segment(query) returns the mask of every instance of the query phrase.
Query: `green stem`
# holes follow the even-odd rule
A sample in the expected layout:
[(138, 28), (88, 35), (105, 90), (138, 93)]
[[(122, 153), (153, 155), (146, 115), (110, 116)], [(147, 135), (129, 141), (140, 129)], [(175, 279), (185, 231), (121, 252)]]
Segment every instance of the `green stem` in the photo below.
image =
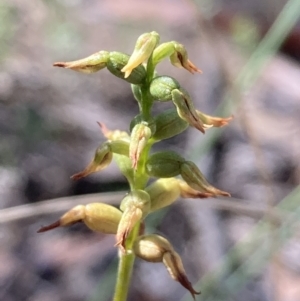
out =
[(126, 253), (122, 254), (120, 251), (117, 279), (113, 301), (126, 301), (128, 293), (131, 278), (132, 272), (135, 257), (132, 250), (134, 242), (139, 234), (140, 222), (134, 228), (131, 233), (126, 242)]
[(149, 94), (149, 87), (154, 75), (155, 70), (155, 66), (153, 63), (153, 55), (152, 53), (150, 57), (148, 60), (146, 68), (147, 74), (146, 82), (145, 83), (141, 88), (141, 93), (142, 98), (140, 103), (139, 104), (141, 113), (145, 121), (149, 120), (151, 117), (151, 110), (153, 102), (151, 97)]
[(138, 163), (137, 170), (136, 170), (134, 175), (135, 183), (135, 188), (138, 189), (144, 189), (149, 179), (149, 177), (146, 173), (145, 169), (145, 165), (147, 160), (148, 159), (150, 150), (153, 144), (152, 142), (148, 142), (147, 146), (146, 146), (142, 152)]
[(147, 84), (149, 85), (153, 78), (155, 70), (155, 66), (153, 62), (153, 54), (151, 54), (150, 58), (148, 60), (146, 70), (147, 68)]
[[(118, 270), (117, 279), (113, 301), (125, 301), (127, 298), (130, 283), (135, 256), (132, 250), (135, 241), (139, 234), (140, 228), (140, 222), (138, 222), (133, 229), (126, 241), (126, 253), (120, 254)], [(144, 189), (145, 186), (148, 180), (148, 176), (144, 174), (144, 163), (142, 167), (140, 164), (137, 170), (134, 175), (135, 179), (134, 183), (131, 183), (131, 190), (140, 189)], [(148, 155), (151, 145), (147, 146), (141, 155), (142, 159), (149, 156)], [(146, 160), (142, 160), (143, 164)]]
[(140, 106), (141, 112), (142, 115), (144, 120), (147, 121), (151, 118), (151, 113), (152, 101), (149, 96), (148, 93), (148, 86), (143, 86), (145, 87), (141, 87), (141, 90), (142, 98)]
[[(120, 253), (119, 258), (119, 262), (116, 286), (113, 301), (126, 301), (129, 289), (132, 272), (135, 256), (132, 249), (135, 241), (139, 234), (140, 230), (140, 222), (138, 222), (133, 229), (130, 234), (126, 241), (126, 253)], [(147, 65), (147, 79), (145, 84), (141, 88), (142, 99), (139, 102), (140, 113), (145, 121), (151, 120), (151, 108), (153, 103), (148, 91), (150, 83), (153, 77), (155, 67), (152, 61), (152, 54)], [(130, 181), (130, 186), (131, 190), (144, 189), (147, 183), (149, 178), (145, 171), (145, 164), (149, 155), (152, 144), (153, 143), (149, 143), (142, 152), (138, 166), (136, 171), (134, 171), (134, 182)]]

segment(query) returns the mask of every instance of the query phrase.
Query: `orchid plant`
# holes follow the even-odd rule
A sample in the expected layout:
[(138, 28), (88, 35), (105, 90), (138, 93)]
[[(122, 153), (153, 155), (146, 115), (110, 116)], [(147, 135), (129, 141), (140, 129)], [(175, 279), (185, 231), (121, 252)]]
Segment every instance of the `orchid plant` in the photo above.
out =
[[(116, 240), (116, 245), (119, 249), (119, 266), (114, 297), (113, 301), (125, 301), (127, 297), (134, 260), (136, 256), (150, 262), (162, 262), (166, 267), (171, 277), (187, 289), (195, 300), (195, 295), (200, 293), (193, 288), (187, 277), (180, 257), (166, 238), (155, 234), (144, 234), (142, 225), (146, 216), (162, 208), (171, 205), (177, 198), (202, 198), (222, 196), (230, 196), (230, 194), (214, 187), (209, 183), (196, 165), (176, 152), (168, 150), (151, 153), (152, 146), (162, 140), (173, 137), (181, 133), (191, 126), (203, 133), (212, 127), (221, 127), (227, 125), (232, 117), (226, 118), (212, 117), (197, 110), (194, 106), (190, 96), (177, 80), (171, 77), (158, 75), (155, 69), (158, 63), (168, 57), (173, 66), (183, 68), (193, 74), (202, 72), (188, 58), (187, 52), (184, 46), (174, 41), (159, 44), (160, 38), (157, 32), (144, 33), (138, 38), (132, 56), (119, 52), (100, 51), (83, 59), (70, 62), (58, 62), (53, 65), (85, 73), (93, 73), (106, 68), (115, 76), (130, 83), (133, 94), (139, 107), (139, 114), (133, 118), (129, 128), (129, 132), (118, 130), (110, 130), (103, 124), (99, 123), (103, 133), (107, 140), (97, 148), (94, 157), (88, 166), (82, 171), (72, 176), (73, 180), (78, 180), (91, 174), (102, 170), (115, 160), (121, 172), (126, 178), (129, 184), (130, 190), (124, 197), (120, 204), (119, 209), (103, 203), (94, 203), (86, 205), (78, 205), (66, 213), (57, 221), (47, 226), (40, 228), (37, 232), (44, 232), (57, 227), (68, 226), (80, 222), (85, 223), (91, 230), (109, 234), (115, 234)], [(174, 109), (170, 109), (153, 116), (151, 111), (153, 102), (173, 101)], [(157, 178), (152, 184), (148, 185), (149, 178)]]

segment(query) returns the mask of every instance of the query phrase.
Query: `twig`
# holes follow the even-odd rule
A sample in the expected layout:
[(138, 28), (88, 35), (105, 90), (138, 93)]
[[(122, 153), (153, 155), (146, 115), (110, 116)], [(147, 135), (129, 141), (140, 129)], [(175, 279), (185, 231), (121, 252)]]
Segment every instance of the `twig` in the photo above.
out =
[(109, 192), (107, 193), (100, 193), (85, 195), (66, 197), (59, 198), (38, 202), (37, 203), (18, 206), (8, 208), (0, 210), (0, 224), (2, 224), (10, 222), (14, 222), (19, 220), (26, 219), (39, 216), (53, 214), (58, 213), (69, 210), (72, 207), (78, 204), (85, 204), (99, 202), (105, 203), (113, 205), (117, 205), (120, 201), (125, 192)]
[[(43, 201), (37, 203), (18, 206), (13, 207), (0, 210), (0, 224), (3, 224), (20, 220), (41, 216), (60, 213), (68, 210), (72, 207), (78, 204), (85, 204), (97, 202), (106, 203), (112, 205), (117, 205), (126, 192), (122, 191), (120, 192), (113, 192), (84, 195), (59, 198)], [(262, 207), (257, 207), (257, 205), (244, 204), (242, 200), (233, 198), (229, 199), (223, 199), (212, 199), (190, 200), (192, 202), (200, 202), (203, 206), (210, 207), (220, 210), (228, 211), (237, 214), (242, 214), (259, 219), (263, 217), (266, 212), (266, 208)], [(281, 223), (285, 216), (278, 210), (271, 210), (271, 218), (276, 223)], [(181, 202), (187, 201), (185, 200)]]

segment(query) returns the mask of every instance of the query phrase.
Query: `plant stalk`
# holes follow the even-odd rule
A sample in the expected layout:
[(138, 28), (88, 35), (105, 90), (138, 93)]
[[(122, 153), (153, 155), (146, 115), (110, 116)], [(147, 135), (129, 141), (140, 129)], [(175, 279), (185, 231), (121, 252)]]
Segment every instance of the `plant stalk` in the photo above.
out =
[(113, 301), (126, 301), (129, 289), (135, 256), (132, 250), (133, 245), (139, 233), (140, 223), (138, 223), (134, 228), (126, 241), (126, 253), (119, 253), (119, 261), (117, 277)]
[[(130, 234), (125, 243), (126, 247), (126, 253), (119, 253), (119, 261), (117, 277), (113, 301), (126, 301), (129, 289), (135, 257), (133, 250), (133, 246), (135, 241), (139, 235), (140, 229), (140, 222), (138, 222), (133, 229)], [(148, 94), (149, 85), (153, 77), (155, 67), (152, 62), (152, 54), (148, 61), (147, 66), (147, 79), (145, 84), (141, 87), (142, 99), (139, 104), (140, 112), (145, 120), (151, 119), (151, 114), (152, 100)], [(140, 189), (144, 189), (146, 185), (149, 178), (145, 173), (145, 163), (148, 157), (150, 149), (153, 144), (149, 143), (142, 152), (140, 160), (141, 162), (138, 166), (134, 173), (134, 183), (130, 183), (131, 190)]]

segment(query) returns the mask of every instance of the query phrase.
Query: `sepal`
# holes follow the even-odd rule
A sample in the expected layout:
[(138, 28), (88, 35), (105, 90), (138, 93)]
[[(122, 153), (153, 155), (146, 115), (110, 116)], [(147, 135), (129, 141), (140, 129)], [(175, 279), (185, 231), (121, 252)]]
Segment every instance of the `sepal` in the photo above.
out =
[(53, 66), (67, 68), (67, 69), (71, 69), (75, 71), (86, 73), (93, 73), (105, 68), (109, 57), (109, 52), (105, 51), (100, 51), (83, 59), (78, 60), (69, 62), (57, 62), (53, 64)]
[(155, 234), (145, 235), (138, 237), (134, 244), (133, 249), (135, 255), (146, 261), (151, 262), (163, 262), (169, 273), (172, 278), (177, 281), (190, 292), (194, 299), (196, 294), (200, 294), (200, 292), (195, 291), (191, 283), (188, 279), (182, 263), (182, 261), (179, 255), (173, 248), (169, 241), (163, 237)]
[(153, 99), (161, 101), (167, 101), (172, 100), (172, 101), (176, 107), (178, 116), (190, 125), (201, 131), (202, 133), (206, 133), (205, 132), (204, 128), (208, 128), (213, 125), (209, 125), (205, 126), (204, 125), (200, 117), (199, 117), (191, 99), (189, 95), (180, 85), (176, 80), (171, 77), (167, 76), (158, 76), (151, 81), (150, 88), (150, 93)]
[(197, 129), (203, 133), (205, 133), (204, 126), (203, 122), (201, 120), (197, 114), (197, 113), (191, 100), (190, 97), (187, 92), (186, 92), (182, 89), (180, 90), (176, 89), (172, 91), (172, 100), (177, 109), (177, 112), (180, 117), (181, 118)]
[(181, 166), (181, 175), (182, 177), (186, 182), (189, 186), (196, 190), (212, 196), (230, 196), (230, 194), (229, 193), (218, 189), (209, 184), (199, 169), (193, 162), (189, 161), (185, 161)]
[(174, 178), (163, 178), (159, 179), (148, 186), (145, 190), (149, 195), (151, 200), (151, 212), (153, 212), (168, 206), (170, 205), (178, 199), (178, 197), (187, 198), (205, 198), (214, 196), (212, 193), (198, 191), (189, 186), (187, 183), (180, 179)]
[(170, 57), (174, 52), (175, 51), (173, 42), (165, 42), (156, 47), (154, 51), (153, 52), (153, 63), (155, 66), (160, 63), (160, 62), (166, 58), (170, 58)]
[(128, 133), (124, 131), (118, 130), (109, 130), (104, 123), (98, 122), (98, 126), (99, 125), (104, 136), (105, 137), (109, 140), (115, 141), (118, 140), (129, 141), (130, 137)]
[(125, 243), (126, 239), (136, 223), (140, 221), (149, 213), (150, 209), (150, 198), (147, 192), (140, 190), (135, 190), (130, 192), (125, 196), (120, 205), (120, 208), (123, 212), (119, 225), (117, 232), (116, 239), (116, 245), (120, 247), (123, 252), (125, 251)]
[(169, 57), (172, 64), (176, 67), (180, 68), (184, 68), (193, 74), (196, 72), (202, 73), (202, 71), (195, 66), (188, 58), (188, 55), (186, 50), (184, 46), (181, 44), (175, 41), (170, 41), (172, 42), (163, 43), (156, 48), (153, 53), (153, 64), (156, 65), (164, 59), (164, 58)]
[(99, 125), (103, 134), (107, 139), (112, 140), (110, 143), (113, 144), (115, 143), (113, 158), (116, 162), (121, 172), (126, 178), (130, 184), (132, 184), (134, 180), (134, 178), (131, 160), (129, 158), (129, 147), (130, 137), (127, 132), (118, 130), (109, 130), (105, 125), (105, 124), (98, 122)]
[(152, 134), (155, 133), (156, 129), (156, 125), (153, 118), (150, 117), (146, 122), (142, 114), (137, 114), (132, 120), (130, 124), (130, 132), (132, 133), (133, 130), (135, 126), (139, 124), (143, 124), (149, 128), (150, 128)]
[(152, 31), (154, 32), (142, 34), (138, 39), (135, 46), (134, 50), (127, 63), (122, 69), (121, 71), (125, 73), (124, 76), (125, 78), (129, 77), (132, 71), (138, 66), (148, 59), (151, 55), (153, 51), (158, 44), (160, 39), (160, 38), (157, 32)]
[(178, 81), (175, 79), (171, 77), (167, 76), (156, 76), (151, 82), (149, 91), (154, 100), (165, 101), (173, 100), (172, 99), (172, 91), (175, 89), (180, 89), (180, 85)]
[(204, 192), (194, 189), (190, 186), (184, 181), (180, 179), (176, 179), (178, 180), (178, 184), (180, 188), (180, 196), (183, 198), (204, 198), (213, 197), (214, 195), (213, 193), (209, 192)]
[(123, 53), (119, 52), (112, 52), (109, 54), (109, 58), (107, 62), (107, 69), (114, 75), (119, 78), (123, 79), (132, 84), (139, 85), (143, 83), (146, 77), (146, 71), (144, 66), (140, 65), (133, 69), (127, 77), (125, 77), (125, 74), (121, 71), (126, 64), (127, 64), (129, 60), (129, 56)]
[(87, 227), (94, 231), (110, 234), (116, 234), (120, 220), (121, 220), (122, 212), (116, 208), (112, 206), (106, 204), (100, 203), (93, 203), (86, 205), (78, 205), (73, 208), (62, 216), (59, 220), (47, 226), (39, 228), (38, 233), (45, 232), (54, 228), (68, 226), (81, 222), (85, 223)]
[(175, 152), (171, 151), (163, 151), (154, 154), (150, 156), (146, 163), (146, 171), (149, 176), (161, 178), (168, 178), (176, 176), (180, 174), (181, 166), (181, 165), (185, 160), (184, 158), (179, 155)]
[(159, 179), (148, 186), (145, 190), (149, 195), (151, 200), (151, 212), (153, 212), (160, 209), (168, 206), (175, 202), (178, 197), (179, 197), (181, 193), (180, 191), (180, 187), (178, 183), (178, 179), (174, 178), (166, 178), (164, 179)]
[(132, 166), (135, 170), (137, 167), (137, 165), (141, 154), (143, 150), (146, 146), (151, 136), (151, 129), (144, 123), (139, 123), (141, 124), (136, 124), (132, 130), (129, 151), (129, 155), (132, 162)]
[(233, 116), (232, 116), (225, 118), (217, 117), (208, 115), (203, 113), (203, 112), (196, 110), (196, 113), (203, 123), (205, 128), (214, 127), (222, 127), (228, 125), (228, 124), (233, 118)]
[(200, 73), (202, 73), (202, 71), (195, 66), (188, 58), (188, 56), (187, 52), (185, 48), (182, 44), (176, 42), (172, 42), (174, 43), (174, 49), (175, 49), (174, 53), (170, 56), (170, 60), (173, 65), (177, 67), (182, 68), (182, 67), (189, 71), (189, 72), (193, 74), (197, 72)]
[(110, 146), (112, 152), (116, 154), (118, 154), (129, 157), (129, 151), (130, 143), (129, 145), (128, 141), (122, 140), (115, 140), (113, 141), (109, 141), (107, 142)]
[(169, 109), (157, 115), (154, 119), (155, 125), (156, 123), (156, 130), (153, 136), (152, 137), (153, 140), (158, 141), (170, 138), (175, 136), (181, 133), (187, 129), (189, 125), (187, 122), (180, 118), (176, 110), (177, 109)]
[(99, 146), (96, 151), (93, 159), (84, 170), (78, 173), (74, 174), (70, 179), (77, 180), (87, 176), (91, 174), (102, 170), (106, 168), (111, 162), (113, 157), (113, 153), (120, 154), (120, 155), (129, 156), (129, 144), (127, 141), (121, 140), (117, 140), (113, 141), (108, 141)]
[(106, 142), (98, 147), (96, 151), (93, 159), (84, 170), (71, 176), (71, 179), (76, 180), (80, 179), (87, 176), (91, 174), (102, 170), (108, 166), (111, 163), (113, 156), (110, 143)]

